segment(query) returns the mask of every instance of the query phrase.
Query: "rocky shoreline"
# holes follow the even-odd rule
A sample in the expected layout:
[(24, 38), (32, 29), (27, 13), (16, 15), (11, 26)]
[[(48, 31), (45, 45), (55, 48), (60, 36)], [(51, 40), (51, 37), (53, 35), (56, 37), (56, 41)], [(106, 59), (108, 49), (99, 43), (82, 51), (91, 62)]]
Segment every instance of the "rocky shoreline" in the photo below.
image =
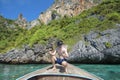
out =
[(42, 63), (49, 62), (49, 59), (47, 59), (47, 54), (45, 54), (46, 52), (45, 47), (41, 45), (37, 44), (35, 45), (33, 45), (35, 46), (31, 48), (28, 46), (26, 46), (22, 49), (14, 49), (10, 51), (9, 51), (6, 53), (2, 55), (0, 55), (0, 62), (5, 63), (15, 63), (13, 64), (20, 63)]
[[(83, 36), (84, 40), (80, 41), (74, 45), (73, 49), (70, 51), (69, 55), (68, 62), (72, 63), (98, 63), (117, 64), (115, 63), (119, 64), (120, 62), (120, 32), (120, 28), (115, 28), (117, 29), (111, 29), (101, 32), (97, 31), (93, 31), (88, 34)], [(51, 41), (55, 41), (56, 40), (52, 40), (46, 45), (34, 44), (33, 47), (29, 47), (28, 45), (25, 46), (21, 49), (13, 49), (4, 54), (0, 54), (0, 63), (10, 63), (14, 64), (25, 63), (49, 63), (51, 62), (50, 58), (50, 54), (49, 56), (47, 49), (50, 45)]]
[(84, 41), (79, 41), (74, 47), (70, 54), (70, 58), (67, 60), (71, 62), (88, 63), (100, 63), (115, 64), (117, 63), (118, 65), (120, 62), (120, 34), (119, 36), (120, 32), (120, 28), (116, 28), (118, 29), (112, 29), (101, 32), (91, 32), (87, 35), (84, 36)]

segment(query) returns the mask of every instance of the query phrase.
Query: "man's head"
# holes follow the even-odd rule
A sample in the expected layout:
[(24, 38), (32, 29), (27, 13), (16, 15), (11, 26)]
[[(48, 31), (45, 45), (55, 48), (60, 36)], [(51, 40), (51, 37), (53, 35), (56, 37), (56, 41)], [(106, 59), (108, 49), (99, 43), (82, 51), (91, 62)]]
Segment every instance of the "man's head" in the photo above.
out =
[(59, 47), (63, 45), (64, 44), (62, 40), (59, 40), (57, 43), (58, 48)]

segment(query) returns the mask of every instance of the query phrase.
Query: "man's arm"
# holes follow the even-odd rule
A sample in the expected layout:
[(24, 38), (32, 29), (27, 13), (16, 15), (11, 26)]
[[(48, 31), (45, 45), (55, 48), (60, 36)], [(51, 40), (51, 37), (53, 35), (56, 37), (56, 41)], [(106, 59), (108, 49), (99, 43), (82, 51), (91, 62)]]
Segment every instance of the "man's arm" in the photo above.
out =
[(56, 49), (53, 53), (53, 51), (49, 51), (49, 52), (53, 57), (56, 53)]
[(68, 49), (64, 49), (64, 51), (62, 52), (64, 52), (63, 56), (66, 58), (69, 57), (67, 50)]

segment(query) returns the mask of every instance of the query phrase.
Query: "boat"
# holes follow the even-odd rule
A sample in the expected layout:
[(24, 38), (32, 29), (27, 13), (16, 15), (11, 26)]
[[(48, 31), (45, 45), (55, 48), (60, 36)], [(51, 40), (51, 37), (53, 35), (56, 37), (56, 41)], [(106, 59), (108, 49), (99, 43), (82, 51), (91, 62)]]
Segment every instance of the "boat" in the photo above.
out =
[(65, 72), (64, 67), (58, 64), (56, 64), (56, 70), (54, 70), (52, 69), (52, 65), (48, 66), (44, 68), (40, 69), (37, 70), (27, 74), (15, 80), (103, 80), (103, 79), (93, 74), (86, 71), (75, 66), (71, 64), (68, 64), (67, 71), (67, 73)]

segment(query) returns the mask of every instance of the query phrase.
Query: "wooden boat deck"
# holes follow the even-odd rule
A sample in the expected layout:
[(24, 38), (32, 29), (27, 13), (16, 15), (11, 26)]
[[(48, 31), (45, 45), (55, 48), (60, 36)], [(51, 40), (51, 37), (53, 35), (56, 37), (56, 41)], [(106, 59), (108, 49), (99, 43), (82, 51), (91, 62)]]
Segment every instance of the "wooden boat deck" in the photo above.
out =
[(40, 69), (25, 75), (15, 80), (103, 80), (103, 79), (86, 71), (77, 67), (74, 66), (70, 64), (68, 64), (67, 71), (69, 72), (65, 73), (64, 71), (64, 67), (60, 66), (62, 65), (57, 65), (56, 64), (57, 68), (56, 70), (52, 70), (52, 66), (49, 66), (42, 69)]

